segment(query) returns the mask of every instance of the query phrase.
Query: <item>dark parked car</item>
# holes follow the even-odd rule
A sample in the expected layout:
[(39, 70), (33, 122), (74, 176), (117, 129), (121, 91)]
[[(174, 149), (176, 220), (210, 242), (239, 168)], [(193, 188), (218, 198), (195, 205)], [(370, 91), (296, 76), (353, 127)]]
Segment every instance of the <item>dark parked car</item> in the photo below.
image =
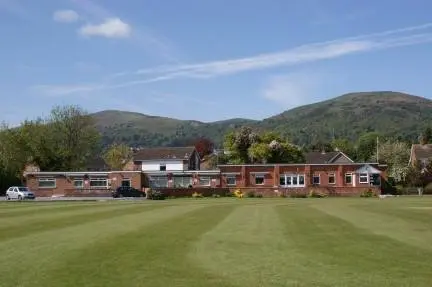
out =
[(112, 193), (113, 198), (128, 197), (145, 197), (145, 193), (139, 190), (132, 187), (119, 187), (114, 191)]

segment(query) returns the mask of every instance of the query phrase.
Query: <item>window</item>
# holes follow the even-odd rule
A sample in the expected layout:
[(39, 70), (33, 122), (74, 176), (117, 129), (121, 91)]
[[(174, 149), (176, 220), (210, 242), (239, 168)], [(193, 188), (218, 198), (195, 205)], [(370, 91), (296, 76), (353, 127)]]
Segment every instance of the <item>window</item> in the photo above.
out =
[(173, 179), (173, 183), (174, 187), (188, 187), (192, 182), (192, 177), (190, 176), (174, 176)]
[(301, 187), (305, 186), (305, 176), (303, 175), (296, 175), (286, 174), (280, 176), (280, 185), (286, 187)]
[(131, 179), (126, 178), (121, 181), (121, 186), (124, 187), (131, 187)]
[(166, 171), (166, 164), (160, 164), (160, 169), (159, 167), (160, 171)]
[(318, 175), (313, 175), (312, 183), (315, 185), (319, 185), (320, 183), (320, 176)]
[(264, 175), (255, 175), (255, 185), (264, 185)]
[(369, 182), (369, 178), (367, 173), (362, 173), (360, 174), (359, 175), (359, 183), (363, 183), (361, 184), (367, 183)]
[(210, 177), (206, 176), (202, 177), (200, 177), (199, 180), (199, 185), (202, 186), (210, 186)]
[(346, 175), (345, 173), (345, 184), (352, 184), (352, 175), (351, 173), (347, 173)]
[(93, 188), (107, 188), (108, 184), (107, 178), (91, 178), (90, 181), (90, 187)]
[(168, 180), (166, 176), (153, 176), (155, 177), (151, 177), (149, 181), (150, 183), (150, 187), (154, 188), (157, 187), (167, 187), (168, 185)]
[(236, 177), (234, 176), (228, 176), (227, 175), (226, 180), (227, 185), (236, 185)]
[(82, 188), (84, 187), (84, 183), (83, 179), (74, 179), (73, 182), (74, 188)]
[(328, 181), (329, 184), (335, 184), (336, 182), (335, 174), (329, 174)]
[(38, 187), (41, 188), (55, 188), (56, 186), (56, 179), (54, 178), (40, 178), (38, 181)]

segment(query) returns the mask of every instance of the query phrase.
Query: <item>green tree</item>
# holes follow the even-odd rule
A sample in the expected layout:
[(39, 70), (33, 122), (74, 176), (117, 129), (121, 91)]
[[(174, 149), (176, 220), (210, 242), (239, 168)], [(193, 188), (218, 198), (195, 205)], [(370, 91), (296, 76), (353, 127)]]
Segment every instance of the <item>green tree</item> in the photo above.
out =
[(225, 147), (229, 153), (229, 163), (248, 163), (252, 162), (269, 163), (285, 162), (286, 163), (290, 162), (292, 163), (304, 161), (304, 156), (301, 150), (296, 146), (283, 139), (279, 134), (272, 132), (265, 133), (260, 135), (253, 133), (249, 130), (244, 130), (237, 133), (231, 133), (226, 136), (225, 141)]
[(388, 165), (388, 175), (393, 178), (398, 182), (403, 181), (408, 171), (408, 164), (410, 156), (410, 147), (407, 143), (395, 140), (388, 140), (382, 143), (379, 143), (378, 147), (378, 151), (376, 151), (372, 157), (373, 160)]
[(373, 155), (375, 154), (377, 146), (377, 139), (379, 138), (379, 134), (375, 132), (369, 132), (360, 136), (357, 143), (357, 158), (359, 161), (366, 162), (371, 160)]
[(423, 164), (419, 162), (415, 162), (414, 165), (409, 167), (407, 171), (406, 178), (406, 183), (410, 186), (418, 188), (418, 189), (420, 196), (423, 192), (424, 187), (429, 183), (432, 177), (432, 159), (431, 159), (428, 164), (427, 166), (423, 166)]
[(432, 143), (432, 129), (431, 127), (427, 127), (424, 131), (421, 136), (421, 144), (428, 144)]
[(333, 150), (337, 150), (342, 152), (344, 153), (352, 159), (355, 160), (356, 158), (356, 153), (355, 148), (352, 142), (345, 138), (336, 138), (338, 139), (334, 139), (331, 143)]
[(51, 113), (49, 126), (52, 133), (54, 142), (58, 148), (58, 154), (61, 156), (63, 164), (63, 170), (69, 171), (82, 169), (86, 164), (89, 158), (92, 158), (98, 152), (100, 135), (96, 129), (95, 129), (93, 120), (84, 110), (77, 106), (58, 106), (53, 108)]
[(106, 151), (103, 155), (103, 158), (107, 165), (113, 170), (123, 170), (123, 169), (127, 163), (131, 161), (133, 154), (131, 150), (127, 145), (123, 144), (112, 144)]

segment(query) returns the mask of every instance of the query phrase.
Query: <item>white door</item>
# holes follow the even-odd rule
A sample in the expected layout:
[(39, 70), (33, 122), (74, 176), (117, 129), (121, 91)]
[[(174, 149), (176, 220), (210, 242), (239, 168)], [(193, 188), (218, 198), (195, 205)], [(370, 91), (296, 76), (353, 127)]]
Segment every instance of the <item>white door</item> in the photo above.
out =
[(14, 190), (13, 195), (14, 193), (14, 198), (17, 199), (19, 194), (19, 191), (17, 187), (15, 187)]

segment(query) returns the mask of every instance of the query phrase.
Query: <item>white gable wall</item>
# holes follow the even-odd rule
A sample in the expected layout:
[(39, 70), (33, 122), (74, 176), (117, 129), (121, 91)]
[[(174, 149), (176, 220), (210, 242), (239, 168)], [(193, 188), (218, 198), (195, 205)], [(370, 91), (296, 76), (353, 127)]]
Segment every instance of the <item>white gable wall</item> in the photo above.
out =
[(161, 164), (165, 164), (166, 166), (166, 170), (169, 171), (179, 171), (186, 170), (188, 169), (188, 165), (186, 161), (180, 160), (158, 160), (156, 161), (143, 161), (141, 170), (144, 171), (159, 171), (160, 169)]

